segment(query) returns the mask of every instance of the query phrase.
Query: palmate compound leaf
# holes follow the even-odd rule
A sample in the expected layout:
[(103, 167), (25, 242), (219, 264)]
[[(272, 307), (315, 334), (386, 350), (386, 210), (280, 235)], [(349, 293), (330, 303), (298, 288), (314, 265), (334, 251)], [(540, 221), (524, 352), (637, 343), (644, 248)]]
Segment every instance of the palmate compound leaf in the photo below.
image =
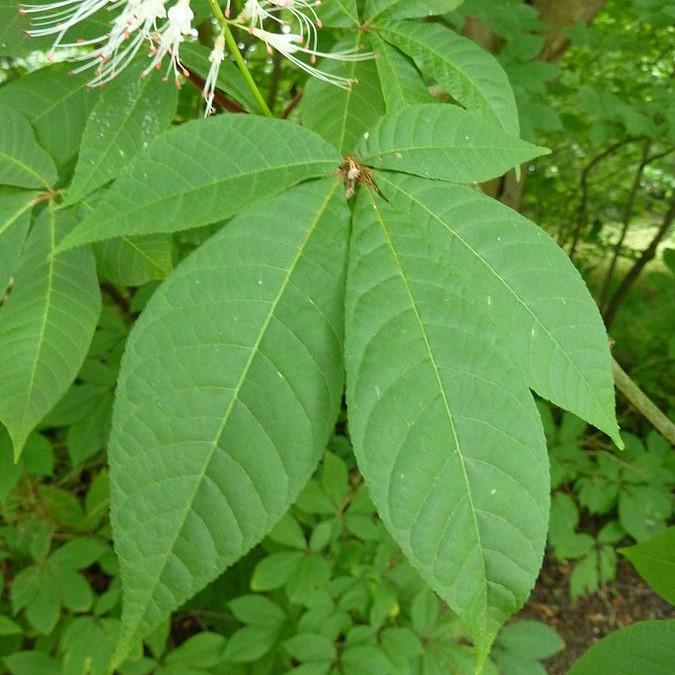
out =
[(19, 457), (27, 436), (65, 392), (75, 378), (86, 355), (100, 313), (100, 296), (93, 255), (89, 249), (54, 254), (56, 243), (65, 230), (72, 225), (70, 214), (64, 211), (57, 212), (49, 204), (36, 222), (26, 243), (12, 293), (0, 311), (0, 420), (7, 428), (13, 441), (15, 458)]
[(124, 657), (133, 639), (150, 631), (168, 614), (256, 544), (283, 515), (315, 468), (338, 412), (342, 387), (342, 326), (345, 265), (349, 216), (341, 191), (341, 180), (336, 177), (300, 185), (238, 216), (176, 268), (152, 298), (131, 333), (120, 373), (109, 451), (112, 487), (112, 522), (124, 589), (123, 632), (117, 661)]
[(422, 180), (413, 176), (380, 172), (375, 180), (390, 202), (418, 227), (436, 228), (444, 232), (446, 249), (453, 267), (464, 271), (468, 278), (467, 291), (476, 302), (488, 308), (497, 330), (502, 348), (522, 370), (530, 387), (543, 397), (578, 415), (609, 435), (618, 446), (622, 447), (615, 416), (615, 401), (608, 339), (597, 308), (581, 277), (562, 250), (540, 228), (507, 207), (469, 188)]
[(357, 144), (354, 153), (362, 163), (377, 169), (386, 169), (418, 175), (427, 178), (464, 183), (483, 182), (502, 175), (508, 170), (534, 158), (548, 153), (547, 149), (530, 144), (498, 128), (475, 114), (453, 105), (414, 104), (384, 118)]
[(549, 485), (547, 452), (541, 423), (525, 378), (500, 348), (497, 331), (485, 306), (474, 304), (466, 293), (466, 269), (448, 256), (448, 235), (432, 223), (412, 221), (369, 192), (360, 191), (354, 217), (347, 290), (346, 333), (347, 397), (351, 434), (358, 463), (380, 516), (413, 565), (468, 626), (482, 663), (503, 622), (524, 603), (536, 579), (543, 556), (548, 519)]
[(340, 162), (340, 153), (315, 133), (290, 122), (246, 115), (218, 115), (206, 120), (194, 120), (159, 135), (144, 152), (129, 163), (120, 177), (91, 213), (62, 242), (60, 248), (65, 249), (108, 238), (169, 232), (201, 226), (223, 220), (247, 207), (306, 179), (334, 174)]
[(421, 72), (432, 78), (447, 91), (455, 100), (487, 121), (516, 136), (520, 133), (519, 115), (514, 93), (504, 70), (494, 56), (474, 42), (437, 23), (407, 21), (393, 22), (386, 22), (378, 31), (382, 37), (412, 58)]

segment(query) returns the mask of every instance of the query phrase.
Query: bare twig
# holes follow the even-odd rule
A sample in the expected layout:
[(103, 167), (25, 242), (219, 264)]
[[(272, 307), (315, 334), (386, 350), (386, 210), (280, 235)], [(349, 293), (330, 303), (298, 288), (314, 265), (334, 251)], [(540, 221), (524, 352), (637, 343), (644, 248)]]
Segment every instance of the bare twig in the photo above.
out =
[(659, 245), (668, 232), (675, 218), (675, 197), (671, 199), (670, 206), (656, 234), (648, 246), (637, 259), (616, 290), (609, 301), (604, 316), (605, 324), (609, 330), (619, 307), (629, 290), (644, 268), (655, 256)]
[(303, 94), (303, 90), (298, 90), (293, 97), (284, 110), (281, 117), (287, 120), (291, 113), (297, 106), (300, 102), (302, 98)]
[[(626, 145), (639, 139), (627, 138), (610, 146), (593, 158), (583, 169), (580, 178), (580, 185), (581, 199), (578, 211), (577, 223), (572, 234), (572, 241), (569, 253), (570, 257), (573, 258), (582, 232), (587, 224), (588, 214), (588, 201), (589, 193), (588, 178), (592, 171), (607, 157), (611, 155)], [(567, 243), (568, 233), (565, 229), (559, 236), (559, 243), (562, 247)]]
[(611, 283), (615, 270), (629, 227), (633, 214), (636, 200), (642, 176), (646, 167), (652, 163), (666, 156), (675, 150), (675, 147), (671, 147), (666, 150), (650, 156), (648, 154), (651, 145), (651, 141), (647, 140), (644, 147), (642, 160), (638, 167), (624, 211), (622, 222), (622, 228), (619, 239), (615, 245), (611, 261), (598, 297), (598, 306), (603, 309), (606, 308), (607, 300)]

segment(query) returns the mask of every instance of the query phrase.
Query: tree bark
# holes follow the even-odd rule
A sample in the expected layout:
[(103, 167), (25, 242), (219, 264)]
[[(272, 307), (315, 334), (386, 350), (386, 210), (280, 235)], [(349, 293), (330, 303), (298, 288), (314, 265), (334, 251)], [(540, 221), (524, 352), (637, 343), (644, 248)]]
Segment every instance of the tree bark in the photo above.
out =
[(570, 43), (569, 39), (565, 34), (566, 29), (573, 26), (579, 21), (590, 23), (605, 4), (605, 0), (534, 0), (534, 6), (539, 10), (540, 18), (550, 27), (546, 39), (540, 58), (556, 63), (560, 60)]
[(647, 248), (643, 252), (626, 275), (612, 297), (604, 314), (605, 324), (608, 331), (616, 315), (618, 309), (628, 292), (646, 265), (655, 257), (658, 246), (666, 235), (675, 218), (675, 199), (674, 197), (659, 229)]

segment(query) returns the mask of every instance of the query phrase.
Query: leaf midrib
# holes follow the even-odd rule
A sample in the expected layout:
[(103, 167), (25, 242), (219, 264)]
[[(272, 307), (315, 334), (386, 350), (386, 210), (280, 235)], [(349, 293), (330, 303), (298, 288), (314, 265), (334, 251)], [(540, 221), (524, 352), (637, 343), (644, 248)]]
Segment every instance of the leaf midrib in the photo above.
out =
[(398, 191), (418, 206), (439, 223), (477, 258), (488, 270), (509, 292), (526, 311), (549, 338), (564, 357), (576, 373), (580, 376), (598, 409), (603, 409), (596, 397), (594, 388), (583, 373), (576, 365), (554, 336), (546, 327), (524, 300), (507, 282), (497, 271), (471, 244), (452, 228), (438, 215), (406, 190), (387, 179), (383, 173), (378, 173), (378, 179), (383, 180), (390, 186)]
[(431, 345), (428, 338), (424, 323), (419, 313), (413, 292), (409, 284), (401, 262), (386, 225), (372, 193), (369, 189), (368, 194), (385, 238), (399, 272), (423, 339), (425, 346), (444, 405), (452, 433), (461, 467), (477, 542), (481, 552), (480, 559), (482, 574), (481, 594), (483, 599), (483, 607), (481, 613), (481, 621), (483, 634), (486, 630), (487, 582), (487, 571), (484, 557), (482, 553), (483, 549), (481, 535), (476, 515), (476, 509), (471, 489), (459, 438), (442, 379), (439, 372)]
[[(221, 179), (205, 183), (182, 192), (164, 196), (156, 200), (145, 202), (143, 205), (125, 212), (127, 220), (135, 214), (143, 212), (175, 199), (177, 195), (183, 198), (205, 189), (216, 187), (233, 180), (254, 176), (260, 176), (268, 173), (277, 172), (303, 166), (320, 165), (324, 164), (328, 167), (336, 165), (340, 158), (335, 159), (328, 159), (309, 161), (302, 161), (281, 165), (269, 166), (262, 170), (258, 169), (231, 174)], [(78, 227), (60, 241), (59, 248), (65, 250), (89, 243), (124, 236), (120, 234), (115, 234), (111, 236), (97, 235), (94, 239), (76, 237), (70, 237), (81, 232), (87, 233), (90, 228), (86, 218)], [(97, 229), (102, 229), (111, 221), (117, 220), (119, 216), (112, 216), (103, 221), (97, 221)], [(167, 233), (175, 230), (157, 230), (137, 234), (144, 235), (156, 233)], [(310, 176), (305, 178), (316, 178), (320, 176)], [(108, 206), (105, 202), (100, 206)], [(298, 179), (294, 184), (302, 180)]]
[(23, 437), (19, 447), (15, 440), (14, 456), (17, 461), (26, 438), (24, 430), (28, 405), (28, 403), (31, 399), (31, 393), (34, 387), (38, 364), (40, 360), (40, 356), (42, 352), (51, 303), (51, 298), (53, 291), (53, 285), (55, 258), (54, 252), (55, 242), (55, 219), (53, 207), (49, 205), (49, 236), (50, 242), (49, 246), (47, 276), (47, 287), (45, 297), (45, 306), (38, 335), (37, 346), (29, 380), (25, 400), (22, 411), (19, 429)]
[[(211, 443), (211, 448), (205, 460), (203, 471), (198, 475), (192, 495), (187, 502), (188, 506), (174, 531), (174, 536), (162, 563), (146, 596), (147, 600), (151, 598), (166, 568), (169, 556), (180, 536), (185, 525), (195, 498), (205, 478), (211, 462), (218, 447), (218, 442), (227, 425), (231, 413), (238, 398), (252, 364), (259, 351), (260, 346), (278, 306), (288, 287), (309, 241), (313, 234), (318, 223), (341, 182), (339, 177), (323, 201), (300, 244), (297, 252), (290, 265), (257, 336), (226, 409), (223, 414), (223, 418)], [(133, 631), (127, 630), (127, 635), (132, 636), (145, 616), (147, 603), (143, 607), (143, 614), (136, 620)]]

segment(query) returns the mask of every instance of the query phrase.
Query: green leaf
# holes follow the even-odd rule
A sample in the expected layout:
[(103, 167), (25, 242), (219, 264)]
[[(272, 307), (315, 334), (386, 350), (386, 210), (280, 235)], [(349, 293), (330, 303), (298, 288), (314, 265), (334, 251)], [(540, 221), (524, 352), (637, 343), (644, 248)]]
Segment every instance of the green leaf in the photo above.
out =
[(615, 675), (621, 673), (633, 675), (671, 675), (675, 658), (675, 620), (662, 621), (655, 620), (639, 622), (611, 633), (595, 644), (574, 663), (568, 675)]
[(391, 663), (384, 652), (380, 649), (374, 646), (368, 645), (359, 645), (346, 648), (341, 654), (340, 660), (343, 666), (343, 672), (347, 675), (394, 675), (395, 671)]
[[(339, 193), (341, 181), (335, 178), (301, 185), (239, 216), (183, 262), (155, 293), (129, 336), (118, 384), (109, 453), (111, 465), (112, 519), (124, 586), (123, 636), (119, 656), (123, 656), (133, 639), (150, 631), (171, 611), (221, 573), (262, 538), (283, 515), (315, 468), (338, 413), (342, 383), (341, 352), (343, 285), (348, 219), (347, 208)], [(148, 536), (147, 523), (152, 520), (154, 536)]]
[(4, 656), (4, 661), (9, 671), (13, 675), (62, 675), (61, 665), (56, 661), (43, 652), (37, 651), (25, 651), (21, 652), (17, 652), (9, 656)]
[(423, 17), (445, 14), (455, 9), (462, 4), (463, 0), (366, 0), (366, 6), (365, 15), (368, 23), (379, 23), (384, 20)]
[(162, 279), (167, 276), (173, 267), (172, 252), (172, 240), (170, 235), (162, 234), (155, 234), (136, 237), (120, 237), (98, 242), (93, 245), (97, 263), (97, 269), (100, 276), (114, 283), (125, 286), (139, 286), (156, 279)]
[(486, 181), (504, 174), (507, 170), (541, 155), (549, 153), (546, 149), (526, 143), (486, 122), (479, 117), (456, 106), (432, 104), (418, 104), (404, 108), (399, 112), (384, 118), (355, 147), (355, 155), (364, 163), (378, 169), (385, 169), (417, 175), (427, 178), (465, 183)]
[(63, 211), (57, 216), (50, 205), (35, 225), (26, 245), (25, 254), (17, 271), (15, 288), (5, 305), (0, 310), (0, 385), (0, 420), (5, 424), (13, 440), (15, 457), (19, 457), (27, 436), (66, 391), (75, 378), (86, 355), (100, 313), (100, 297), (93, 256), (90, 250), (54, 254), (58, 236), (70, 223), (70, 217)]
[(285, 622), (286, 616), (282, 608), (263, 595), (249, 594), (232, 600), (229, 604), (230, 608), (236, 619), (242, 623), (255, 624), (279, 624)]
[(512, 652), (522, 658), (536, 660), (549, 658), (563, 649), (565, 644), (557, 632), (542, 622), (531, 620), (519, 620), (505, 627), (500, 633), (497, 640), (500, 647)]
[(437, 228), (399, 214), (368, 193), (361, 192), (355, 213), (347, 290), (346, 347), (347, 397), (350, 413), (350, 431), (357, 460), (380, 516), (410, 562), (461, 618), (471, 633), (482, 662), (503, 622), (524, 603), (536, 579), (543, 555), (548, 519), (548, 466), (545, 442), (537, 410), (524, 378), (499, 349), (487, 308), (470, 303), (460, 282), (461, 266), (447, 253), (448, 237)]
[[(313, 129), (343, 153), (351, 151), (363, 133), (375, 124), (378, 119), (384, 115), (384, 106), (375, 59), (360, 61), (345, 61), (324, 59), (319, 67), (329, 74), (356, 80), (350, 89), (343, 89), (317, 78), (310, 78), (305, 88), (300, 110), (303, 125)], [(363, 33), (358, 32), (340, 42), (334, 47), (335, 52), (363, 48)]]
[(282, 644), (286, 651), (295, 659), (301, 662), (331, 660), (335, 658), (335, 646), (330, 640), (322, 635), (309, 633), (298, 633)]
[(234, 632), (229, 639), (224, 652), (224, 660), (229, 662), (242, 663), (258, 661), (263, 656), (272, 648), (279, 638), (280, 632), (279, 626), (267, 624), (247, 626)]
[(134, 159), (89, 216), (61, 243), (63, 249), (122, 235), (138, 235), (187, 229), (220, 221), (251, 205), (306, 179), (333, 174), (341, 160), (338, 153), (317, 135), (290, 122), (245, 115), (219, 115), (206, 120), (195, 120), (168, 131), (156, 138), (142, 154)]
[(40, 146), (37, 141), (33, 130), (27, 119), (20, 113), (5, 105), (0, 105), (0, 118), (3, 122), (0, 126), (0, 184), (26, 188), (51, 188), (57, 180), (57, 171), (51, 158)]
[(203, 631), (193, 636), (184, 642), (176, 649), (170, 652), (164, 659), (167, 664), (175, 664), (195, 668), (211, 668), (217, 665), (221, 659), (225, 645), (225, 637), (208, 631)]
[(431, 77), (440, 85), (461, 105), (478, 114), (487, 121), (516, 136), (519, 134), (519, 117), (515, 97), (507, 76), (496, 58), (473, 41), (457, 34), (439, 23), (406, 22), (387, 22), (380, 32), (381, 36), (412, 58), (421, 72)]
[(387, 113), (392, 114), (409, 104), (433, 102), (433, 98), (429, 92), (420, 74), (410, 59), (396, 48), (388, 44), (376, 33), (369, 34), (369, 39), (377, 56), (375, 60)]
[(23, 113), (35, 130), (38, 142), (56, 162), (57, 166), (61, 166), (76, 155), (85, 125), (98, 96), (98, 92), (89, 88), (87, 84), (90, 78), (86, 74), (75, 75), (70, 72), (71, 64), (61, 63), (32, 72), (0, 88), (0, 103)]
[(72, 182), (66, 193), (66, 204), (75, 203), (117, 176), (121, 169), (159, 133), (169, 125), (177, 106), (177, 88), (163, 82), (157, 77), (140, 77), (139, 67), (131, 67), (103, 90), (87, 120), (81, 142), (78, 160)]
[(0, 636), (19, 635), (23, 633), (21, 626), (9, 618), (3, 615), (0, 615)]
[(675, 605), (675, 527), (671, 527), (634, 546), (619, 549), (620, 553), (629, 559), (643, 578), (647, 581), (652, 588), (670, 603)]
[(324, 2), (316, 7), (316, 11), (323, 25), (327, 27), (347, 28), (358, 26), (360, 23), (359, 14), (356, 0), (331, 0), (331, 2)]
[(665, 528), (672, 512), (672, 497), (669, 490), (656, 485), (626, 485), (620, 494), (618, 511), (620, 523), (627, 533), (639, 542), (644, 541)]
[(613, 380), (607, 336), (596, 306), (581, 277), (562, 250), (538, 227), (512, 210), (474, 190), (395, 174), (379, 174), (376, 179), (387, 198), (419, 227), (444, 230), (447, 237), (442, 245), (462, 281), (464, 292), (487, 309), (496, 327), (498, 343), (524, 372), (529, 385), (541, 396), (585, 419), (610, 436), (619, 447), (623, 447), (616, 424)]
[(32, 191), (19, 191), (0, 188), (0, 297), (3, 295), (17, 267), (30, 224), (30, 215), (37, 193)]
[(283, 586), (288, 580), (297, 570), (301, 564), (304, 558), (304, 553), (299, 551), (284, 552), (274, 553), (264, 558), (258, 563), (254, 569), (251, 581), (251, 589), (257, 591), (262, 591), (271, 590)]

